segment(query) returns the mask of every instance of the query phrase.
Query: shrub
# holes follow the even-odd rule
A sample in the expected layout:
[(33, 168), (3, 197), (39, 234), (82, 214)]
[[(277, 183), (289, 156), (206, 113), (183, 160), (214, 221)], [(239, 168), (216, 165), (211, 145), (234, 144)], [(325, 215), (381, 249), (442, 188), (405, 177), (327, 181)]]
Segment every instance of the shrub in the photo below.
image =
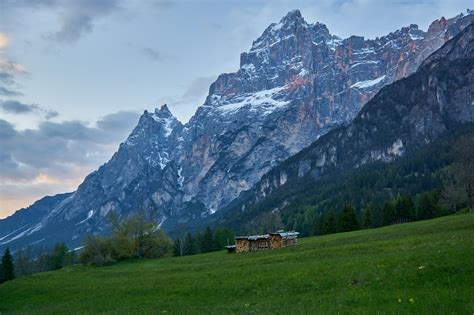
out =
[(124, 220), (119, 221), (117, 217), (112, 217), (111, 220), (113, 228), (110, 236), (106, 237), (94, 237), (90, 236), (85, 239), (83, 248), (80, 255), (80, 262), (98, 265), (103, 265), (130, 258), (158, 258), (167, 256), (172, 254), (173, 248), (173, 242), (162, 230), (157, 229), (158, 223), (146, 216), (144, 212), (139, 213)]

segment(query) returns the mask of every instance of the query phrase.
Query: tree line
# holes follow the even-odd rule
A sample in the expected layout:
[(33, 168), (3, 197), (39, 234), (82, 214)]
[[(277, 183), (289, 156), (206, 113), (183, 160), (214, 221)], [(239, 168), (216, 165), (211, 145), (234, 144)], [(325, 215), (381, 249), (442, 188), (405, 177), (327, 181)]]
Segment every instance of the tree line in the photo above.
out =
[(174, 242), (173, 252), (174, 256), (184, 256), (223, 250), (226, 246), (234, 243), (234, 233), (230, 229), (222, 228), (216, 228), (214, 231), (208, 226), (205, 230), (194, 235), (189, 232), (183, 238), (178, 235)]
[(373, 202), (368, 203), (365, 208), (357, 210), (353, 203), (348, 203), (339, 211), (332, 210), (324, 213), (317, 217), (314, 223), (312, 235), (320, 235), (358, 230), (359, 229), (380, 227), (395, 224), (405, 223), (415, 221), (429, 219), (449, 214), (449, 211), (442, 207), (440, 197), (438, 192), (434, 191), (421, 194), (415, 200), (409, 195), (404, 196), (398, 195), (382, 204), (377, 204)]

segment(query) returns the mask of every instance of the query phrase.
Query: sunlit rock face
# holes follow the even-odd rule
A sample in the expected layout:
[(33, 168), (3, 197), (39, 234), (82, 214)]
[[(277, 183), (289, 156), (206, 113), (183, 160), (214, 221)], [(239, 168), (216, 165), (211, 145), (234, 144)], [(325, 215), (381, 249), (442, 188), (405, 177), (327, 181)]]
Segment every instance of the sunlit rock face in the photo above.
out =
[[(77, 247), (84, 233), (105, 233), (107, 229), (107, 216), (111, 211), (125, 217), (140, 208), (155, 208), (161, 218), (163, 228), (169, 229), (197, 218), (211, 215), (231, 202), (242, 192), (250, 189), (270, 170), (280, 162), (303, 149), (333, 128), (351, 121), (363, 107), (382, 87), (414, 72), (425, 58), (458, 33), (474, 20), (474, 14), (460, 15), (454, 18), (435, 20), (426, 33), (414, 24), (379, 38), (371, 39), (355, 36), (343, 39), (331, 34), (324, 24), (306, 22), (298, 10), (290, 12), (277, 23), (271, 24), (253, 44), (249, 51), (241, 54), (238, 72), (220, 75), (210, 87), (207, 99), (197, 110), (189, 122), (184, 125), (175, 118), (166, 106), (151, 112), (145, 111), (136, 127), (110, 160), (86, 178), (77, 191), (57, 198), (38, 214), (34, 205), (9, 218), (0, 221), (0, 246), (23, 246), (36, 242), (47, 245), (60, 240)], [(401, 154), (405, 148), (394, 140), (390, 148), (394, 154)]]

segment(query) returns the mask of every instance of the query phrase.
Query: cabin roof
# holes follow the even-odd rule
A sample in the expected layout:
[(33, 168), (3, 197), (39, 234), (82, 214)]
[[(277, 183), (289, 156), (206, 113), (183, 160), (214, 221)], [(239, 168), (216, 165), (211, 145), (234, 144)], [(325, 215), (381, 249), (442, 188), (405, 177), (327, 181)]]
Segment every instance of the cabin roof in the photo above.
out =
[(284, 232), (286, 231), (277, 231), (279, 232), (271, 233), (271, 235), (279, 235), (283, 238), (285, 238), (297, 236), (301, 233), (293, 231)]
[(247, 240), (251, 241), (270, 238), (270, 235), (278, 235), (282, 237), (283, 238), (295, 237), (299, 235), (300, 234), (299, 232), (291, 231), (285, 231), (281, 230), (276, 232), (268, 234), (261, 235), (245, 236), (238, 236), (234, 238), (237, 240)]
[(267, 239), (271, 236), (268, 234), (264, 234), (266, 235), (262, 235), (244, 236), (240, 236), (234, 238), (237, 240), (256, 240), (263, 239)]

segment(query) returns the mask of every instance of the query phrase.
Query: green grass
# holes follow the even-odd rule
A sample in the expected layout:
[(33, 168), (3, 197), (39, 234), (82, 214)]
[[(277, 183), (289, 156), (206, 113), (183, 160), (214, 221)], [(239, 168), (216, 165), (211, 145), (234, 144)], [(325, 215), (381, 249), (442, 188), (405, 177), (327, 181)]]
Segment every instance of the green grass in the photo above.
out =
[(370, 230), (301, 239), (299, 246), (271, 251), (231, 255), (221, 252), (192, 256), (123, 263), (106, 267), (73, 266), (59, 271), (42, 273), (5, 283), (0, 286), (0, 313), (38, 313), (43, 314), (66, 313), (165, 313), (169, 314), (200, 313), (225, 314), (231, 313), (248, 314), (286, 313), (299, 314), (474, 314), (474, 214), (466, 214)]

